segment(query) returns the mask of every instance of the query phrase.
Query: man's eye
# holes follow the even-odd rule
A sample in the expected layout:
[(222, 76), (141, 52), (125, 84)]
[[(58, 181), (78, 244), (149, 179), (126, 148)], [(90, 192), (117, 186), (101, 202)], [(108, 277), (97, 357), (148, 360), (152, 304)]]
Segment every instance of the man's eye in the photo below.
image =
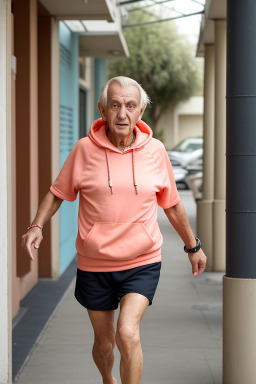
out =
[(133, 103), (132, 105), (131, 103), (129, 106), (128, 104), (128, 109), (133, 109), (134, 107)]
[(113, 104), (113, 108), (117, 108), (117, 104)]

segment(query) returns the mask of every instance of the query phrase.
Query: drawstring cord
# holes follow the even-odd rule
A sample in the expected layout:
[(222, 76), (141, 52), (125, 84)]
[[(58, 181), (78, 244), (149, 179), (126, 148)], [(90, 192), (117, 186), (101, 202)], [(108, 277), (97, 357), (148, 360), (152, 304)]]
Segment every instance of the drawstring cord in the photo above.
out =
[(135, 170), (135, 152), (133, 148), (132, 153), (132, 161), (133, 175), (134, 185), (136, 194), (138, 194), (137, 184)]
[[(136, 150), (132, 149), (132, 160), (133, 178), (135, 190), (136, 196), (138, 193), (138, 187), (136, 179), (135, 166), (135, 151)], [(107, 166), (108, 172), (108, 183), (111, 190), (111, 194), (113, 194), (113, 185), (111, 177), (110, 166), (110, 164), (108, 156), (108, 149), (105, 149), (106, 157)]]
[(107, 166), (108, 172), (108, 176), (109, 186), (111, 190), (111, 194), (113, 194), (113, 186), (110, 174), (110, 169), (108, 155), (108, 151), (109, 150), (105, 149), (106, 156)]

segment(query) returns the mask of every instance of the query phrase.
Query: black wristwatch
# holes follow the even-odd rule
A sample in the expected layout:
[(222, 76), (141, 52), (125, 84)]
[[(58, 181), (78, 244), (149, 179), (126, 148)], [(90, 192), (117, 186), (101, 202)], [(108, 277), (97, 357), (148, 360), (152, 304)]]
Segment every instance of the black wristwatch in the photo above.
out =
[(201, 247), (201, 243), (200, 239), (196, 238), (195, 237), (197, 244), (194, 248), (190, 249), (187, 249), (185, 245), (184, 247), (184, 251), (187, 253), (196, 253)]

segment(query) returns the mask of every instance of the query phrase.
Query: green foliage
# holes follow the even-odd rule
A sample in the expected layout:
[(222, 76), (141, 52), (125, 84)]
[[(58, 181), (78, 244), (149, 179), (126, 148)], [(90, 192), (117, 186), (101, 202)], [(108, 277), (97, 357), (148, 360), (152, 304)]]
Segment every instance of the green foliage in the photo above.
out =
[[(197, 63), (192, 54), (192, 47), (183, 37), (178, 35), (176, 25), (173, 21), (140, 26), (138, 27), (125, 28), (124, 31), (125, 38), (130, 52), (130, 58), (118, 59), (109, 61), (108, 72), (109, 78), (120, 75), (131, 77), (141, 84), (148, 94), (152, 102), (151, 106), (146, 109), (143, 119), (149, 123), (154, 130), (161, 114), (169, 107), (178, 103), (178, 102), (187, 100), (200, 89), (200, 76)], [(142, 22), (148, 19), (148, 15), (140, 11), (130, 12), (130, 23)]]

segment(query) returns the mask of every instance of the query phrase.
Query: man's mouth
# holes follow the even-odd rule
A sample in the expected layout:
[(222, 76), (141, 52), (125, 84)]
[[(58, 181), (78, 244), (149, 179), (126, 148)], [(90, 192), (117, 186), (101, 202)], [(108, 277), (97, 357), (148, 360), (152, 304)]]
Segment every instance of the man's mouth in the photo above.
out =
[(128, 126), (128, 123), (116, 123), (116, 125), (120, 127), (124, 127)]

